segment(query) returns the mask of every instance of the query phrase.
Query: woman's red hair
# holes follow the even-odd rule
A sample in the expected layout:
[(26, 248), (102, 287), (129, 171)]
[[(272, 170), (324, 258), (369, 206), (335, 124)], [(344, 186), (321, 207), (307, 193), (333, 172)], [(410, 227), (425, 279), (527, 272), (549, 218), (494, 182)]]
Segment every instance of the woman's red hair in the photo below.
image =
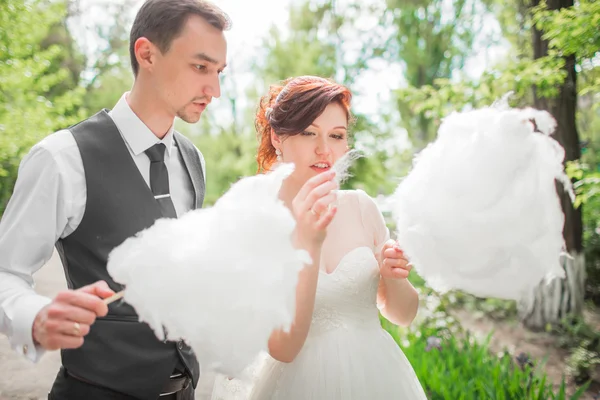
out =
[(271, 85), (267, 95), (263, 96), (260, 101), (255, 120), (255, 125), (259, 142), (257, 157), (258, 168), (259, 172), (269, 171), (276, 160), (276, 150), (272, 144), (271, 137), (272, 132), (279, 136), (291, 136), (299, 134), (309, 127), (318, 116), (322, 114), (328, 105), (335, 102), (341, 105), (346, 111), (348, 121), (351, 120), (350, 106), (352, 95), (347, 87), (324, 78), (313, 76), (302, 76), (285, 80), (282, 85)]

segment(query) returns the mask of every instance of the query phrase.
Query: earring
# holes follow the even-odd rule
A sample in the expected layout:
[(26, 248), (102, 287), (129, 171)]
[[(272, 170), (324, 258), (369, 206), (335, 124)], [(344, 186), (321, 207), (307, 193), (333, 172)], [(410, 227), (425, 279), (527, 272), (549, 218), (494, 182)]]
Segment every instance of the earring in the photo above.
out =
[(281, 150), (277, 148), (276, 151), (277, 161), (280, 162), (282, 161), (282, 155)]

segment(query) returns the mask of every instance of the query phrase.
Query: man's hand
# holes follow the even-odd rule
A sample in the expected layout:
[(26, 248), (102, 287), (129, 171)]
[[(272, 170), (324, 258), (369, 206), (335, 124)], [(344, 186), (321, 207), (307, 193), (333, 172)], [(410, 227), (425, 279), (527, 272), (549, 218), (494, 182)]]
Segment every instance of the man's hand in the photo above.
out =
[(33, 324), (32, 331), (34, 342), (47, 350), (80, 348), (84, 341), (83, 337), (89, 333), (90, 327), (95, 321), (97, 317), (105, 316), (108, 312), (108, 306), (101, 300), (115, 294), (103, 280), (76, 290), (68, 290), (59, 293), (52, 302), (40, 310), (36, 316)]

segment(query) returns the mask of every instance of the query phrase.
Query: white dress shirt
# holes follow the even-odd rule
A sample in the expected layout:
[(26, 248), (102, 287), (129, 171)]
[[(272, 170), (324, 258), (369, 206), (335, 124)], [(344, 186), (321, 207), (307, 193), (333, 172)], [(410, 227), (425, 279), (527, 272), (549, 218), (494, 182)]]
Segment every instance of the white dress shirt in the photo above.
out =
[[(32, 325), (36, 315), (51, 299), (35, 293), (33, 275), (51, 258), (57, 239), (66, 237), (74, 231), (82, 220), (86, 203), (86, 184), (83, 164), (78, 147), (70, 131), (62, 130), (50, 135), (34, 146), (21, 162), (14, 191), (0, 223), (0, 331), (8, 336), (12, 347), (32, 361), (37, 362), (45, 351), (39, 346), (35, 346), (32, 337)], [(128, 106), (126, 92), (109, 114), (118, 128), (142, 176), (149, 186), (150, 162), (144, 151), (160, 141), (166, 145), (165, 160), (168, 170), (171, 198), (179, 216), (193, 208), (194, 192), (179, 150), (173, 138), (173, 126), (162, 140), (158, 139)], [(199, 151), (203, 171), (206, 177), (204, 158)]]

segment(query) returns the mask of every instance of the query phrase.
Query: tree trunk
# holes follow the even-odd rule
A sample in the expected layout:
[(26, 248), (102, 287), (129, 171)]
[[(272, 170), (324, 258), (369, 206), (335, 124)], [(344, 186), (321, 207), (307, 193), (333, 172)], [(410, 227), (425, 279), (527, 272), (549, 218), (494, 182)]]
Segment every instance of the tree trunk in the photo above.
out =
[[(563, 190), (562, 185), (557, 183), (557, 190), (565, 217), (565, 223), (563, 231), (567, 250), (570, 256), (564, 258), (563, 264), (566, 274), (565, 279), (555, 280), (550, 285), (544, 284), (540, 285), (531, 299), (524, 300), (519, 306), (520, 319), (527, 326), (533, 329), (543, 329), (549, 324), (555, 324), (568, 315), (576, 315), (582, 313), (585, 289), (585, 263), (582, 247), (582, 219), (581, 208), (574, 208), (567, 193)], [(534, 104), (536, 108), (549, 111), (555, 118), (557, 122), (557, 128), (554, 136), (564, 148), (566, 153), (565, 161), (572, 161), (580, 158), (579, 138), (576, 126), (576, 107), (577, 101), (575, 61), (575, 55), (565, 58), (565, 68), (567, 75), (556, 98), (542, 98), (534, 86)], [(542, 39), (542, 33), (533, 26), (533, 47), (534, 59), (546, 56), (548, 52), (548, 42)], [(548, 9), (555, 10), (573, 6), (573, 0), (547, 0)], [(532, 0), (532, 6), (537, 6), (540, 0)]]

